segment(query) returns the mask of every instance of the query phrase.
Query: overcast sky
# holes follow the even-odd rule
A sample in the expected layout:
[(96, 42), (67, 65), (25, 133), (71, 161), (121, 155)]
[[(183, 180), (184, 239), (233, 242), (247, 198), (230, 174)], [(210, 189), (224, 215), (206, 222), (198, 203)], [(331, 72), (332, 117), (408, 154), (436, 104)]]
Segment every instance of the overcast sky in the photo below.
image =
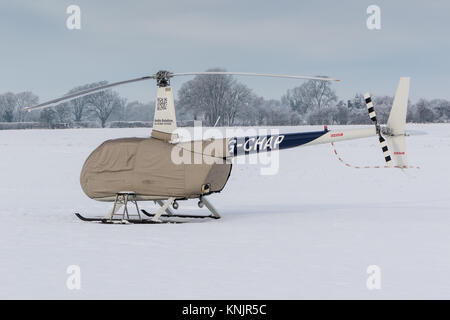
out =
[[(182, 1), (166, 1), (40, 0), (0, 0), (0, 93), (30, 90), (40, 96), (41, 101), (62, 95), (76, 85), (103, 80), (112, 82), (149, 74), (164, 68), (173, 72), (203, 71), (212, 67), (222, 67), (230, 71), (281, 73), (307, 75), (324, 75), (341, 79), (341, 83), (333, 85), (341, 99), (347, 99), (356, 93), (369, 91), (375, 94), (394, 95), (399, 76), (411, 76), (411, 98), (414, 102), (419, 98), (450, 98), (450, 82), (448, 78), (450, 71), (450, 1), (267, 1), (196, 0)], [(278, 98), (287, 90), (302, 83), (295, 80), (241, 78), (254, 92), (267, 98)], [(154, 82), (142, 82), (121, 87), (118, 91), (130, 100), (151, 101), (156, 91)], [(72, 4), (80, 5), (82, 13), (81, 30), (67, 30), (66, 25), (66, 8)], [(366, 26), (366, 7), (376, 3), (381, 9), (381, 30), (368, 30)], [(171, 81), (176, 90), (187, 79)]]

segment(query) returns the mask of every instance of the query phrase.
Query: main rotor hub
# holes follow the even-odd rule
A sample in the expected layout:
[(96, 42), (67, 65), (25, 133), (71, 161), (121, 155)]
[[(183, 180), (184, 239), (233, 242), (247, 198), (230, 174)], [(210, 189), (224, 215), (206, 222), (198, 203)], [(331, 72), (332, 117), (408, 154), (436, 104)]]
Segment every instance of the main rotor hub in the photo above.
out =
[(158, 71), (155, 76), (157, 81), (157, 86), (160, 87), (165, 87), (170, 86), (170, 78), (172, 77), (172, 73), (168, 71), (164, 70), (160, 70), (162, 71)]

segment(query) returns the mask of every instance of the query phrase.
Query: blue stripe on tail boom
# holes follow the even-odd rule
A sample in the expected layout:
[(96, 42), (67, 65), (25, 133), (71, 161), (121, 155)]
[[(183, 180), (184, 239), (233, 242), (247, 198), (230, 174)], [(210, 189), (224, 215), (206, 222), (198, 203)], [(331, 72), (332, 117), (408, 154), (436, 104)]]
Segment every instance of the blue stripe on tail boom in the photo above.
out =
[(309, 132), (293, 133), (273, 135), (264, 136), (244, 137), (233, 138), (229, 140), (229, 153), (235, 156), (261, 152), (286, 149), (303, 145), (312, 141), (322, 136), (328, 132), (328, 129), (321, 131)]

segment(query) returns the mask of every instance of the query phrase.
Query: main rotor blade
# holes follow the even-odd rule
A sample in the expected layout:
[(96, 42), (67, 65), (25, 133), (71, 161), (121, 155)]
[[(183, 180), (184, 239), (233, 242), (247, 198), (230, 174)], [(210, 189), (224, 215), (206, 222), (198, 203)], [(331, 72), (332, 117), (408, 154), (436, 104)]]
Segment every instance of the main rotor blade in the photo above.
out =
[(198, 72), (176, 73), (171, 73), (171, 76), (177, 76), (200, 75), (232, 75), (249, 76), (272, 77), (282, 78), (301, 79), (311, 80), (328, 81), (333, 81), (338, 82), (341, 80), (326, 77), (306, 76), (291, 75), (277, 74), (258, 73), (242, 72), (231, 72), (212, 71), (208, 72)]
[(84, 90), (74, 93), (66, 95), (62, 97), (45, 102), (31, 107), (24, 108), (24, 110), (29, 111), (51, 107), (62, 102), (67, 101), (97, 92), (102, 91), (109, 88), (125, 84), (151, 79), (155, 79), (155, 76), (147, 76), (134, 79), (117, 82)]

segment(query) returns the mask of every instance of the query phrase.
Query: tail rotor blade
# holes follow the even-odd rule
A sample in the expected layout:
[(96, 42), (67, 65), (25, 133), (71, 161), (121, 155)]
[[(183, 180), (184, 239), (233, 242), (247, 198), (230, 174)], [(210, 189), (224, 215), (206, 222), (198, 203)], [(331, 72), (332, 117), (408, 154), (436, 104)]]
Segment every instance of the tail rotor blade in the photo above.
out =
[(374, 122), (377, 123), (376, 113), (374, 107), (371, 97), (370, 93), (365, 93), (364, 96), (365, 101), (368, 111), (370, 119)]
[(380, 133), (379, 135), (379, 141), (381, 145), (384, 158), (388, 166), (390, 166), (392, 162), (392, 160), (389, 152), (387, 143), (386, 141)]
[(383, 154), (385, 161), (388, 166), (391, 166), (392, 162), (392, 160), (389, 151), (387, 142), (381, 134), (380, 126), (378, 125), (374, 106), (370, 93), (365, 93), (364, 95), (364, 99), (366, 104), (370, 119), (373, 121), (376, 127)]

